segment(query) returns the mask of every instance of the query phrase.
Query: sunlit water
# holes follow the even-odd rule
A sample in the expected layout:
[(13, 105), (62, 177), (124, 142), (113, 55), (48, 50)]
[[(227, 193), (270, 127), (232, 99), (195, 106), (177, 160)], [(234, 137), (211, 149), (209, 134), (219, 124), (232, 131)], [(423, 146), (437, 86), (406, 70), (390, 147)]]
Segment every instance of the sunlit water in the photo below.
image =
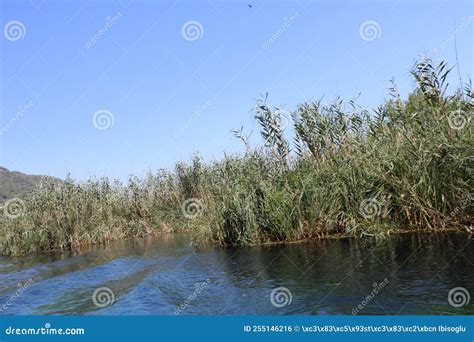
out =
[[(438, 235), (434, 234), (405, 234), (378, 241), (365, 239), (328, 240), (294, 244), (226, 249), (215, 247), (197, 248), (192, 246), (185, 235), (163, 236), (142, 240), (126, 241), (74, 254), (45, 254), (14, 258), (0, 258), (0, 314), (14, 315), (39, 314), (187, 315), (288, 314), (322, 315), (335, 314), (448, 314), (474, 314), (474, 240), (463, 234)], [(459, 307), (451, 306), (448, 298), (449, 290), (461, 286), (467, 295), (473, 297), (468, 304)], [(96, 296), (96, 305), (93, 300), (94, 290), (107, 286), (113, 293), (114, 302), (107, 306), (110, 293)]]

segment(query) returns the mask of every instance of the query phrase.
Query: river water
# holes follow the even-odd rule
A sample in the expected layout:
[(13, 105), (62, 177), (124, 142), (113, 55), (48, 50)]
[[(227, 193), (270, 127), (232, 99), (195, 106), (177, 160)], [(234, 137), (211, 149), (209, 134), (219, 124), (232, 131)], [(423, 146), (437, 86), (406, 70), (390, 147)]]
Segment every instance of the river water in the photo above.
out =
[(186, 235), (169, 235), (114, 243), (79, 253), (30, 255), (16, 258), (0, 257), (0, 315), (55, 314), (82, 315), (263, 315), (329, 315), (448, 314), (474, 314), (474, 240), (463, 234), (403, 234), (381, 240), (369, 239), (356, 239), (324, 240), (293, 244), (238, 248), (194, 247)]

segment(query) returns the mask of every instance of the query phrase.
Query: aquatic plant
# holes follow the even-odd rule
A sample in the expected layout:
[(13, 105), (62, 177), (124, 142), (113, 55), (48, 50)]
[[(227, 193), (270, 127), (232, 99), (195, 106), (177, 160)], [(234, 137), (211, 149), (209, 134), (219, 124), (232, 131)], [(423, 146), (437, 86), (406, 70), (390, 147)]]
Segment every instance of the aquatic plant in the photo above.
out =
[(252, 147), (241, 131), (233, 132), (246, 144), (246, 153), (242, 155), (227, 155), (223, 160), (206, 163), (196, 156), (190, 165), (178, 164), (173, 172), (160, 170), (141, 179), (132, 176), (126, 184), (106, 179), (77, 182), (68, 178), (64, 182), (46, 183), (37, 191), (24, 199), (24, 213), (18, 217), (2, 217), (0, 224), (0, 254), (17, 254), (40, 251), (76, 249), (113, 240), (179, 230), (189, 231), (198, 240), (213, 241), (222, 245), (242, 245), (316, 238), (325, 236), (386, 234), (396, 230), (470, 228), (473, 222), (472, 198), (474, 136), (470, 121), (474, 110), (473, 91), (469, 83), (449, 95), (448, 76), (450, 70), (444, 62), (434, 65), (430, 59), (421, 59), (413, 67), (412, 74), (417, 86), (407, 99), (402, 99), (394, 85), (390, 88), (389, 99), (374, 110), (363, 109), (354, 101), (344, 102), (339, 99), (327, 105), (320, 100), (300, 104), (291, 114), (295, 136), (290, 138), (284, 127), (282, 110), (269, 106), (266, 96), (256, 104), (255, 117), (261, 128), (262, 146)]

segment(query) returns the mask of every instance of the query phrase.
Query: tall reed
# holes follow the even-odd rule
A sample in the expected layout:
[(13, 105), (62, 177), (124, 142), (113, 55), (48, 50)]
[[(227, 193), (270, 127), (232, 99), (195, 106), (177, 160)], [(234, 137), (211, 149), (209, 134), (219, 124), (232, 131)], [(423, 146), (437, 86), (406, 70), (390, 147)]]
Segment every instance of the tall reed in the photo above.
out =
[(300, 104), (291, 114), (294, 136), (290, 138), (284, 127), (285, 113), (268, 105), (266, 97), (257, 103), (255, 117), (261, 128), (263, 146), (252, 148), (241, 132), (235, 132), (246, 144), (246, 154), (226, 156), (223, 160), (206, 163), (196, 156), (190, 165), (178, 164), (173, 172), (163, 170), (140, 179), (132, 176), (126, 184), (103, 179), (79, 183), (67, 178), (63, 183), (48, 183), (24, 200), (24, 215), (16, 218), (1, 217), (0, 254), (17, 254), (41, 251), (78, 249), (87, 245), (104, 243), (110, 240), (142, 236), (165, 231), (187, 230), (198, 240), (210, 240), (222, 245), (244, 245), (275, 241), (288, 241), (340, 234), (372, 235), (389, 233), (397, 229), (438, 229), (449, 228), (472, 229), (473, 219), (472, 201), (474, 136), (471, 121), (474, 108), (474, 94), (469, 83), (449, 95), (447, 82), (449, 71), (445, 62), (435, 65), (428, 59), (421, 59), (413, 66), (412, 75), (418, 86), (406, 99), (402, 99), (394, 85), (390, 88), (389, 99), (374, 110), (363, 109), (353, 101), (345, 103), (339, 99), (327, 105), (316, 101)]

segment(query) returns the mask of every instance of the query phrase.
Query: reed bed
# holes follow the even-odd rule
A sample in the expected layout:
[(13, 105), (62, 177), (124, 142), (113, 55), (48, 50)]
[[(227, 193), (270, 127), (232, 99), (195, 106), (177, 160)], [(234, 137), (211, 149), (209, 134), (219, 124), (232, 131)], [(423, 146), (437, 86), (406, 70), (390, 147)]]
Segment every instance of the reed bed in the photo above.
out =
[(290, 114), (269, 106), (265, 97), (256, 104), (255, 117), (261, 128), (262, 145), (253, 148), (241, 132), (234, 133), (246, 143), (246, 154), (226, 156), (223, 160), (206, 163), (196, 156), (190, 164), (178, 164), (173, 171), (160, 171), (140, 179), (132, 176), (126, 184), (104, 178), (80, 183), (68, 178), (62, 183), (45, 182), (38, 190), (23, 200), (22, 215), (0, 218), (0, 254), (11, 255), (54, 250), (75, 250), (90, 245), (115, 240), (181, 230), (188, 231), (199, 241), (212, 241), (221, 245), (248, 245), (269, 242), (282, 242), (338, 235), (384, 235), (396, 230), (472, 229), (473, 218), (472, 201), (474, 136), (470, 121), (474, 110), (473, 93), (470, 83), (448, 94), (448, 77), (450, 70), (444, 62), (434, 65), (430, 59), (421, 59), (414, 66), (411, 73), (417, 86), (407, 99), (402, 99), (394, 85), (390, 88), (388, 100), (375, 109), (367, 110), (357, 105), (354, 101), (344, 102), (338, 99), (330, 104), (314, 101), (301, 104)]

